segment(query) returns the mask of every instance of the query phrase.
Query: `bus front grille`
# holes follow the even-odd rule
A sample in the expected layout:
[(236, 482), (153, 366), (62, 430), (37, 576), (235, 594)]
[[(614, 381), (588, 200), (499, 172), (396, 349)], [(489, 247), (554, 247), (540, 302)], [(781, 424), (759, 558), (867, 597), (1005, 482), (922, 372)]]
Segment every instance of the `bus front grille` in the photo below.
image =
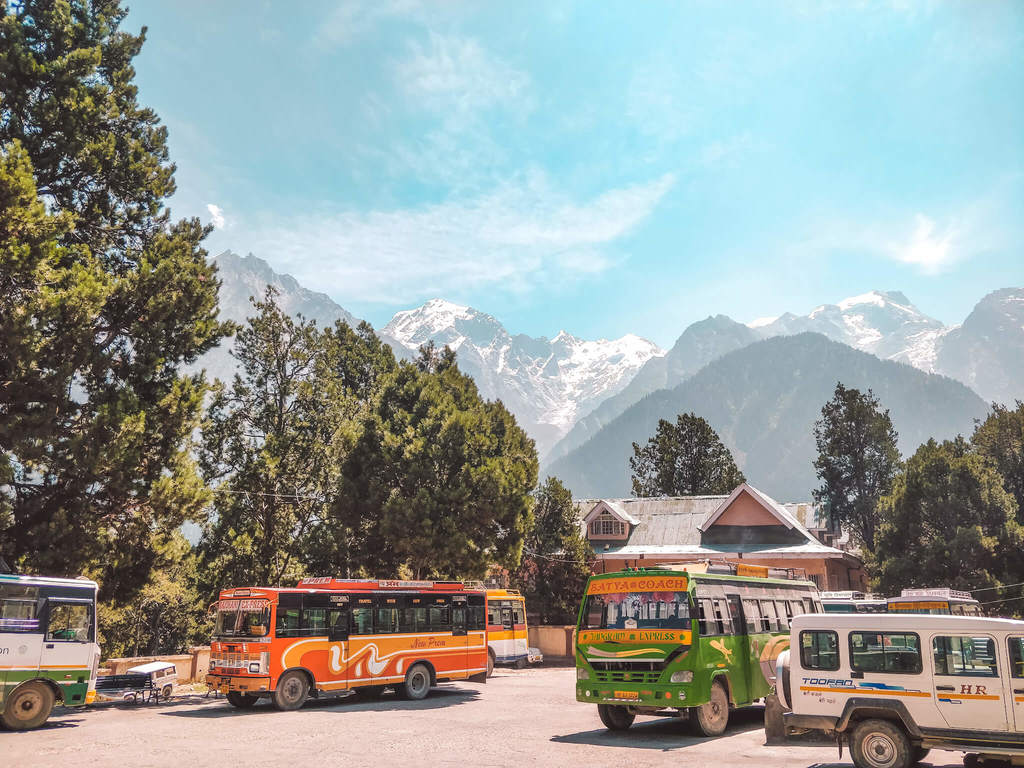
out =
[(630, 662), (591, 662), (595, 677), (598, 682), (620, 682), (649, 684), (658, 682), (664, 668), (664, 662), (658, 661), (634, 661)]

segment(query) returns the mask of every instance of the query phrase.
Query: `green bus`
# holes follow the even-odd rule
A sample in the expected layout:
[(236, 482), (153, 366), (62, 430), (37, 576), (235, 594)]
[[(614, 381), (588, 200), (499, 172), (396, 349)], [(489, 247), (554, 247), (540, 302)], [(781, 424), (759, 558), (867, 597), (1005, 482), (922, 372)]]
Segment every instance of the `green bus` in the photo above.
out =
[(589, 579), (578, 617), (575, 652), (577, 674), (576, 699), (581, 702), (597, 704), (599, 716), (607, 729), (628, 730), (637, 714), (681, 716), (685, 712), (697, 733), (708, 736), (721, 735), (727, 727), (730, 709), (751, 704), (770, 694), (775, 678), (774, 665), (778, 654), (789, 647), (789, 621), (796, 615), (823, 611), (815, 584), (789, 577), (787, 571), (737, 564), (695, 563), (594, 575)]

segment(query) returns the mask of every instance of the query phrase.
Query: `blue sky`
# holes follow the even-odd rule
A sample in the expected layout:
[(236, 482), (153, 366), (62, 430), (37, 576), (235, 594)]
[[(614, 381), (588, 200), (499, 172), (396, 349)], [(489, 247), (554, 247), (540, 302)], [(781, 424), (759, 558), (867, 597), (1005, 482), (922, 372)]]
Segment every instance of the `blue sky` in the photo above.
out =
[(790, 311), (799, 312), (873, 289), (903, 290), (922, 310), (948, 323), (960, 322), (983, 294), (1024, 280), (1024, 2), (869, 3), (488, 2), (377, 0), (336, 3), (211, 2), (134, 0), (126, 26), (149, 26), (148, 41), (137, 61), (140, 100), (156, 109), (168, 128), (178, 187), (171, 210), (216, 224), (208, 249), (254, 253), (380, 327), (397, 311), (439, 296), (490, 312), (514, 332), (552, 336), (562, 328), (587, 339), (637, 333), (667, 347), (692, 321), (721, 312), (743, 321)]

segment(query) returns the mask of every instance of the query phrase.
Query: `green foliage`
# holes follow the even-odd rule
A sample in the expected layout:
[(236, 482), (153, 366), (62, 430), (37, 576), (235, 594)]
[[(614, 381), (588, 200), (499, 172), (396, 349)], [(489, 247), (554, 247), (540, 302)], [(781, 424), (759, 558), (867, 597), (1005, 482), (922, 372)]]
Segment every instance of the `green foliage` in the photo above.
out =
[(827, 505), (832, 522), (848, 530), (865, 551), (872, 553), (879, 520), (878, 499), (891, 491), (893, 479), (901, 461), (897, 445), (898, 435), (893, 427), (888, 410), (880, 411), (879, 402), (870, 389), (865, 394), (854, 388), (847, 388), (840, 382), (836, 386), (833, 398), (822, 407), (821, 417), (813, 426), (818, 455), (813, 465), (822, 484), (814, 492), (814, 500)]
[(531, 517), (531, 491), (537, 480), (537, 460), (534, 445), (500, 402), (484, 402), (471, 379), (459, 371), (452, 351), (427, 348), (415, 364), (403, 363), (384, 381), (380, 395), (361, 425), (361, 434), (343, 466), (344, 489), (332, 511), (339, 524), (354, 532), (348, 567), (383, 576), (405, 568), (412, 576), (482, 577), (491, 564), (517, 565)]
[(196, 589), (196, 557), (187, 541), (178, 533), (162, 544), (156, 543), (157, 559), (146, 585), (125, 605), (109, 601), (99, 605), (100, 640), (105, 658), (131, 657), (146, 655), (184, 653), (190, 646), (208, 643), (212, 627), (206, 616), (205, 606)]
[(0, 547), (20, 569), (70, 575), (86, 572), (100, 579), (104, 598), (126, 599), (143, 585), (158, 555), (152, 541), (200, 513), (207, 497), (190, 458), (188, 439), (197, 425), (204, 389), (201, 377), (181, 378), (176, 369), (211, 348), (230, 328), (216, 320), (217, 280), (200, 244), (207, 231), (196, 220), (171, 223), (162, 200), (173, 191), (173, 166), (167, 162), (166, 133), (153, 112), (137, 105), (131, 63), (144, 39), (118, 31), (125, 13), (115, 0), (53, 2), (29, 0), (5, 5), (0, 22), (0, 428)]
[(264, 301), (254, 302), (256, 313), (238, 334), (234, 354), (242, 368), (230, 387), (217, 383), (203, 429), (202, 468), (205, 477), (215, 485), (214, 515), (208, 521), (201, 546), (205, 578), (205, 593), (211, 595), (224, 584), (291, 584), (305, 572), (304, 561), (313, 550), (319, 558), (330, 544), (345, 540), (344, 533), (321, 528), (338, 487), (340, 461), (355, 438), (356, 418), (368, 408), (380, 376), (395, 365), (391, 354), (366, 326), (354, 331), (343, 323), (324, 331), (300, 317), (293, 319), (277, 306), (273, 289), (268, 288)]
[(541, 624), (575, 624), (576, 614), (594, 559), (593, 551), (582, 532), (570, 492), (556, 477), (548, 477), (535, 493), (534, 518), (532, 527), (526, 538), (524, 555), (520, 565), (512, 575), (512, 583), (522, 591), (530, 610), (539, 612)]
[(974, 450), (991, 461), (1003, 479), (1006, 490), (1013, 495), (1017, 503), (1018, 515), (1018, 522), (1024, 524), (1024, 403), (1017, 401), (1015, 410), (998, 404), (993, 404), (991, 414), (976, 429), (971, 439)]
[(632, 472), (632, 493), (638, 497), (727, 494), (744, 481), (744, 477), (737, 467), (731, 453), (705, 419), (693, 413), (679, 415), (675, 424), (660, 418), (655, 433), (642, 448), (637, 442), (632, 444), (634, 454), (629, 461)]
[(1009, 554), (1019, 552), (1024, 539), (1021, 526), (1015, 521), (1016, 503), (1003, 487), (1002, 479), (985, 458), (970, 451), (968, 443), (961, 438), (941, 443), (929, 439), (906, 463), (904, 470), (896, 477), (891, 494), (883, 497), (879, 504), (881, 520), (877, 533), (875, 553), (866, 560), (876, 589), (884, 594), (898, 594), (902, 588), (946, 586), (958, 589), (992, 587), (1021, 580), (1022, 570), (1020, 559)]

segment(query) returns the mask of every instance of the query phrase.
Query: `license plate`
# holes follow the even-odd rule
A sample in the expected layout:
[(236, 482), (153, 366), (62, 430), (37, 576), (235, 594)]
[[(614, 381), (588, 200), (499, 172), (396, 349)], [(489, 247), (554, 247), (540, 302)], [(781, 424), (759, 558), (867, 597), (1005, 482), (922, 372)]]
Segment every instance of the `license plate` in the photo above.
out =
[(614, 691), (614, 698), (621, 699), (638, 699), (640, 694), (636, 691)]

